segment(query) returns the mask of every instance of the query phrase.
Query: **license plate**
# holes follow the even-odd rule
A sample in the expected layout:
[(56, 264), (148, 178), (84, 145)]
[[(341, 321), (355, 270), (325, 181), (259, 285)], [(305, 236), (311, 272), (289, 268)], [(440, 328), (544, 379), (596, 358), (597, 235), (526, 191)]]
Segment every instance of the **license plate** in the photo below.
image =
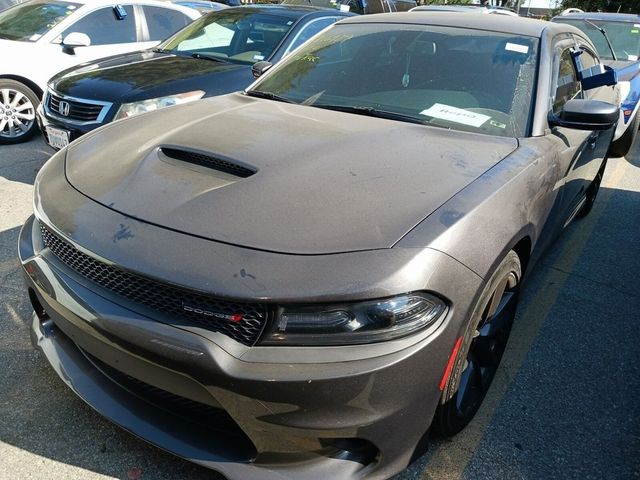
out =
[(48, 126), (46, 126), (46, 131), (49, 144), (54, 148), (61, 149), (69, 145), (69, 132), (59, 129)]

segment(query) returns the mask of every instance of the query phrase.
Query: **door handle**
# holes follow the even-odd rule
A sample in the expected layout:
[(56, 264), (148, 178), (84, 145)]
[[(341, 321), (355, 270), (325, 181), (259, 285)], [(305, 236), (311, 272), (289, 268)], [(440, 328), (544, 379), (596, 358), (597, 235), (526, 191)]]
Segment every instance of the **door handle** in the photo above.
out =
[(595, 149), (599, 135), (599, 132), (592, 132), (589, 136), (587, 140), (587, 144), (591, 149)]

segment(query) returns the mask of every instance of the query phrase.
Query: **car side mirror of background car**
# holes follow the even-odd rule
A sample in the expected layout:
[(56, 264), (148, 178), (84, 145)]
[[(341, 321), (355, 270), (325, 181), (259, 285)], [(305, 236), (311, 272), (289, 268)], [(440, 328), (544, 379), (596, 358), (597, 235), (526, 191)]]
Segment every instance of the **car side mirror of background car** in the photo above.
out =
[(268, 69), (272, 67), (274, 65), (270, 62), (266, 61), (259, 61), (252, 65), (252, 73), (254, 78), (258, 78), (265, 73)]
[(89, 36), (84, 33), (78, 32), (71, 32), (63, 38), (62, 43), (64, 53), (71, 55), (75, 54), (75, 47), (91, 46), (91, 40)]
[(615, 125), (619, 117), (619, 107), (609, 103), (596, 100), (582, 99), (574, 99), (568, 101), (557, 115), (550, 113), (548, 119), (550, 127), (557, 126), (581, 130), (605, 130), (610, 128)]

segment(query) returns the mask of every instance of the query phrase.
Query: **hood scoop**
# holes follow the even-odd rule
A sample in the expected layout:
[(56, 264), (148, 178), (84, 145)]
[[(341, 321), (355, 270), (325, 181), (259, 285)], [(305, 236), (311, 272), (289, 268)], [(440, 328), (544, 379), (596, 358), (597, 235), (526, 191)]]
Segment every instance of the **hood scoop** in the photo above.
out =
[(256, 170), (232, 160), (222, 158), (208, 154), (190, 150), (172, 147), (161, 147), (160, 152), (170, 159), (188, 163), (225, 173), (236, 177), (245, 178), (249, 177), (256, 173)]

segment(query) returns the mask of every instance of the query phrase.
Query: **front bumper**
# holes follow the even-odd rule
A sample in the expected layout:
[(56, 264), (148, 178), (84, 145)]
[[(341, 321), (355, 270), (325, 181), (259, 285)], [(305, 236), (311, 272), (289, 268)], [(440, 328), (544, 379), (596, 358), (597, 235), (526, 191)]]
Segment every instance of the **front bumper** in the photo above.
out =
[[(64, 122), (59, 119), (47, 114), (44, 109), (42, 101), (36, 110), (36, 120), (46, 143), (50, 145), (49, 139), (47, 133), (46, 127), (49, 126), (58, 129), (66, 131), (69, 133), (69, 142), (71, 142), (103, 125), (103, 123), (92, 123), (84, 125), (78, 125)], [(56, 150), (58, 148), (52, 147)]]
[[(344, 351), (360, 347), (335, 347), (325, 349), (327, 355), (310, 363), (290, 363), (291, 358), (303, 358), (305, 347), (275, 347), (280, 350), (280, 363), (274, 362), (273, 347), (242, 347), (250, 350), (267, 352), (263, 356), (233, 355), (207, 337), (133, 312), (108, 298), (62, 264), (41, 243), (37, 220), (31, 217), (20, 234), (20, 255), (31, 300), (37, 313), (32, 326), (33, 340), (65, 383), (99, 413), (134, 434), (174, 454), (216, 470), (232, 479), (333, 478), (386, 478), (405, 467), (429, 424), (440, 396), (437, 389), (452, 342), (451, 319), (444, 321), (437, 332), (397, 351), (351, 361), (335, 361)], [(319, 349), (309, 350), (317, 358)]]
[[(33, 323), (33, 338), (62, 379), (92, 407), (117, 424), (160, 448), (218, 471), (232, 479), (387, 478), (405, 467), (430, 423), (440, 397), (438, 386), (450, 353), (483, 286), (483, 280), (452, 258), (432, 249), (403, 248), (322, 256), (284, 255), (235, 247), (163, 229), (125, 216), (94, 202), (70, 186), (64, 175), (64, 152), (59, 152), (43, 166), (35, 183), (34, 207), (39, 220), (89, 255), (147, 277), (171, 280), (174, 284), (217, 297), (241, 301), (258, 300), (277, 304), (379, 298), (402, 292), (425, 290), (445, 294), (451, 306), (445, 318), (434, 327), (405, 338), (375, 344), (335, 347), (244, 346), (223, 334), (145, 312), (70, 268), (44, 246), (37, 219), (31, 217), (20, 232), (19, 251), (29, 295), (38, 317)], [(237, 274), (242, 267), (253, 276)], [(124, 228), (129, 235), (118, 235)]]

